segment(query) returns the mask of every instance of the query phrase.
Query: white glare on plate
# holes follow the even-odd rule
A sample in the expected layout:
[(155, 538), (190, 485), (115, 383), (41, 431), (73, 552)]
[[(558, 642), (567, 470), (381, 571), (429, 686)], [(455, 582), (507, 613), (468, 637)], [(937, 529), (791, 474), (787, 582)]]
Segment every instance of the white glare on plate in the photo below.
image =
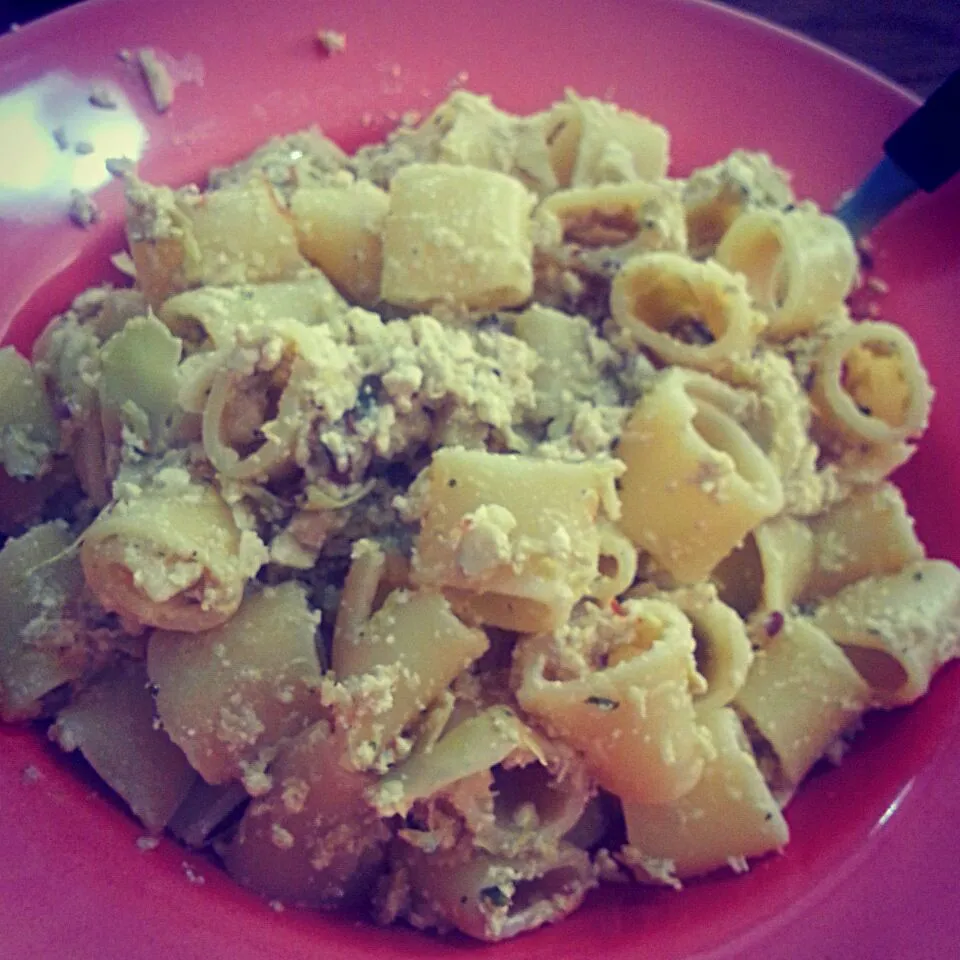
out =
[[(146, 131), (123, 92), (109, 81), (79, 79), (59, 70), (0, 96), (0, 217), (34, 218), (63, 214), (73, 189), (90, 194), (112, 178), (104, 165), (107, 159), (126, 158), (135, 162), (141, 157), (146, 141)], [(105, 89), (117, 106), (112, 109), (94, 106), (89, 99), (94, 86)]]

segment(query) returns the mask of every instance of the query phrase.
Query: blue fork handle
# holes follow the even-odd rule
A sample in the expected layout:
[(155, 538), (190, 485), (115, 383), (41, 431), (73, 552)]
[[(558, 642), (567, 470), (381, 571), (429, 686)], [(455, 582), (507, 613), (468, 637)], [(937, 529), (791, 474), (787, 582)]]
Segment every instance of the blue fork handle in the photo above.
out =
[(917, 111), (912, 114), (884, 143), (885, 156), (858, 188), (840, 202), (835, 213), (847, 226), (855, 237), (869, 232), (888, 214), (917, 190), (934, 192), (960, 170), (960, 68), (947, 78)]

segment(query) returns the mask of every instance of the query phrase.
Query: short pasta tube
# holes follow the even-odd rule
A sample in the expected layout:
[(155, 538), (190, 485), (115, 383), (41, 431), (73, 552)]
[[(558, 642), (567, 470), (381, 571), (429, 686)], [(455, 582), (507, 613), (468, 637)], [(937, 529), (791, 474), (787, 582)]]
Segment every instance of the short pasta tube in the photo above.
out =
[(594, 187), (558, 191), (546, 197), (537, 208), (536, 217), (555, 238), (559, 258), (575, 269), (611, 275), (633, 255), (660, 250), (683, 251), (687, 245), (683, 211), (677, 191), (665, 183), (635, 182), (622, 184), (606, 184)]
[(379, 299), (383, 256), (383, 228), (391, 200), (386, 193), (368, 181), (358, 180), (344, 187), (303, 186), (293, 194), (290, 204), (301, 252), (312, 263), (321, 269), (343, 295), (352, 302), (368, 308)]
[(563, 919), (579, 907), (588, 891), (597, 884), (587, 853), (569, 844), (562, 844), (556, 850), (527, 854), (520, 858), (499, 857), (460, 847), (452, 851), (428, 854), (411, 847), (401, 847), (396, 860), (408, 877), (412, 893), (412, 907), (408, 919), (419, 927), (453, 927), (475, 938), (487, 941), (500, 941)]
[(925, 553), (901, 493), (894, 484), (884, 483), (875, 487), (858, 489), (846, 500), (810, 521), (813, 543), (813, 561), (811, 570), (801, 593), (802, 599), (830, 596), (852, 583), (870, 576), (896, 573), (907, 565), (924, 558)]
[(208, 286), (178, 294), (167, 300), (159, 310), (158, 316), (172, 333), (192, 349), (209, 346), (215, 349), (228, 347), (234, 343), (237, 329), (245, 329), (281, 318), (288, 318), (309, 325), (337, 322), (348, 309), (348, 305), (323, 273), (316, 271), (305, 275), (301, 280), (230, 287)]
[(706, 761), (702, 775), (691, 791), (673, 803), (658, 805), (625, 803), (623, 808), (628, 844), (618, 856), (642, 884), (670, 882), (679, 887), (679, 880), (703, 874), (749, 857), (756, 857), (783, 848), (789, 839), (788, 826), (758, 767), (739, 718), (731, 708), (722, 708), (704, 713), (701, 719), (711, 738), (714, 754)]
[(583, 98), (568, 90), (564, 101), (555, 104), (547, 114), (546, 125), (550, 160), (559, 186), (586, 187), (608, 182), (625, 182), (637, 180), (657, 180), (665, 177), (669, 163), (669, 137), (665, 128), (645, 117), (594, 98)]
[(564, 740), (581, 751), (601, 786), (629, 802), (668, 803), (683, 795), (698, 781), (703, 765), (705, 745), (695, 715), (693, 694), (703, 690), (703, 681), (696, 672), (691, 623), (676, 607), (659, 599), (624, 601), (618, 613), (592, 608), (554, 635), (545, 634), (521, 640), (516, 649), (514, 662), (516, 697), (521, 706)]
[(564, 622), (577, 601), (605, 583), (600, 572), (602, 533), (598, 521), (620, 514), (614, 480), (621, 470), (617, 461), (569, 463), (445, 447), (434, 455), (420, 505), (422, 524), (414, 549), (412, 572), (418, 582), (443, 590), (460, 613), (479, 622), (522, 632), (549, 630)]
[(0, 348), (0, 466), (9, 476), (19, 478), (37, 477), (49, 468), (51, 458), (59, 446), (59, 429), (48, 398), (30, 363), (11, 347)]
[(486, 651), (490, 643), (483, 631), (466, 626), (454, 614), (444, 595), (430, 590), (411, 591), (400, 589), (390, 592), (380, 609), (357, 630), (338, 634), (332, 650), (332, 667), (340, 688), (331, 696), (340, 721), (347, 727), (353, 760), (362, 769), (373, 765), (378, 756), (446, 689), (453, 679)]
[(190, 791), (197, 778), (187, 759), (165, 732), (154, 723), (154, 704), (143, 662), (122, 661), (102, 674), (59, 713), (49, 735), (68, 751), (78, 749), (105, 782), (123, 798), (149, 831), (161, 832)]
[(218, 784), (241, 778), (248, 770), (268, 762), (282, 740), (295, 735), (319, 718), (321, 668), (314, 639), (320, 616), (309, 610), (302, 586), (292, 581), (250, 595), (230, 620), (212, 630), (191, 634), (157, 631), (150, 636), (147, 667), (156, 691), (157, 712), (165, 730), (208, 783)]
[(735, 704), (771, 747), (787, 780), (793, 784), (798, 784), (825, 751), (868, 707), (870, 696), (869, 688), (837, 645), (823, 629), (803, 618), (787, 618), (780, 629), (756, 655), (744, 686), (738, 692)]
[(718, 563), (738, 545), (747, 533), (780, 510), (783, 504), (783, 488), (769, 460), (734, 418), (703, 397), (709, 396), (699, 379), (675, 368), (662, 373), (638, 403), (626, 425), (616, 452), (627, 468), (619, 484), (623, 508), (619, 526), (635, 544), (652, 554), (678, 581), (687, 583), (706, 578)]
[(764, 317), (752, 308), (741, 280), (714, 262), (698, 264), (677, 253), (661, 252), (642, 255), (629, 260), (615, 276), (611, 287), (610, 308), (613, 317), (635, 340), (665, 362), (718, 372), (728, 368), (733, 360), (749, 357), (765, 324)]
[(168, 468), (156, 475), (152, 482), (104, 510), (84, 534), (80, 555), (87, 584), (107, 611), (114, 611), (135, 624), (193, 633), (213, 628), (229, 619), (239, 607), (247, 580), (256, 573), (264, 558), (263, 546), (253, 533), (240, 531), (228, 506), (212, 486), (192, 479), (184, 469)]
[(819, 355), (811, 395), (818, 421), (826, 431), (854, 444), (875, 444), (892, 445), (917, 437), (926, 429), (934, 393), (913, 341), (902, 328), (888, 323), (866, 321), (851, 326), (837, 336), (826, 341)]
[(889, 707), (912, 703), (926, 692), (934, 674), (940, 666), (958, 655), (960, 639), (960, 572), (954, 564), (940, 560), (926, 560), (911, 564), (896, 574), (867, 578), (847, 587), (819, 607), (814, 617), (816, 625), (835, 640), (869, 686), (871, 699), (876, 706)]
[(748, 211), (735, 219), (716, 249), (716, 259), (729, 270), (745, 276), (749, 293), (770, 322), (765, 334), (770, 339), (785, 339), (814, 329), (842, 304), (852, 287), (856, 277), (858, 261), (852, 238), (844, 225), (834, 217), (823, 214), (811, 205), (802, 205), (790, 211), (763, 209)]
[(45, 714), (44, 697), (62, 685), (79, 679), (90, 664), (88, 651), (69, 616), (69, 607), (83, 587), (83, 576), (74, 548), (74, 538), (64, 523), (52, 522), (33, 527), (20, 537), (8, 539), (0, 552), (0, 717), (6, 722), (31, 719)]
[(189, 188), (177, 191), (136, 181), (128, 184), (126, 221), (128, 242), (136, 268), (137, 283), (154, 309), (173, 294), (202, 285), (230, 285), (291, 279), (308, 265), (299, 252), (296, 234), (288, 212), (280, 206), (271, 184), (258, 177), (243, 184), (204, 193)]
[(417, 309), (441, 302), (476, 310), (518, 306), (529, 298), (533, 289), (532, 250), (530, 214), (535, 198), (519, 181), (499, 172), (445, 164), (412, 164), (401, 169), (391, 182), (390, 207), (384, 226), (383, 261), (380, 295), (388, 303)]
[(378, 876), (391, 830), (370, 807), (365, 797), (376, 777), (351, 768), (343, 733), (321, 720), (287, 745), (270, 770), (270, 791), (250, 804), (233, 839), (220, 850), (227, 872), (244, 886), (289, 905), (326, 908), (345, 902), (357, 902), (366, 896)]

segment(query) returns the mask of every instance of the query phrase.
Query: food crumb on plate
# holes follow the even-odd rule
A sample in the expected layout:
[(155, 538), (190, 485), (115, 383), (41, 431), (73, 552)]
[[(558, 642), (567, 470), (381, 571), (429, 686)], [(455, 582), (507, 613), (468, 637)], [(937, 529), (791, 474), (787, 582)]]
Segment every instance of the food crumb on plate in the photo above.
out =
[(279, 900), (273, 899), (275, 900), (270, 900), (268, 905), (271, 910), (277, 913), (281, 913), (284, 912), (285, 908), (284, 904)]
[(102, 109), (116, 109), (118, 105), (117, 101), (109, 89), (102, 85), (97, 84), (92, 86), (88, 98), (89, 103), (93, 106)]
[(71, 221), (76, 225), (83, 228), (88, 228), (100, 220), (102, 212), (94, 200), (79, 190), (73, 189), (70, 194), (70, 200), (68, 208), (68, 215)]
[(319, 44), (325, 51), (329, 55), (336, 55), (344, 52), (346, 47), (346, 37), (345, 33), (327, 29), (320, 29), (317, 34), (317, 40)]
[(191, 884), (197, 885), (201, 885), (205, 884), (205, 878), (203, 875), (196, 872), (187, 861), (183, 861), (181, 865), (188, 880)]
[(37, 767), (33, 765), (29, 765), (24, 767), (21, 773), (21, 782), (25, 785), (31, 785), (38, 782), (42, 777), (41, 773)]
[(94, 153), (94, 145), (88, 140), (82, 139), (84, 140), (78, 140), (74, 145), (74, 153), (80, 156), (88, 155)]
[(63, 126), (59, 126), (52, 131), (52, 136), (59, 149), (63, 152), (69, 148), (69, 141), (65, 130)]
[(146, 835), (137, 837), (136, 841), (136, 845), (139, 850), (143, 852), (147, 852), (155, 850), (159, 846), (160, 842), (158, 837)]
[(174, 102), (174, 96), (175, 84), (167, 69), (159, 59), (152, 48), (142, 48), (136, 54), (138, 63), (155, 108), (160, 113), (166, 112)]
[(105, 160), (105, 167), (110, 174), (115, 177), (124, 177), (134, 172), (134, 163), (129, 158), (123, 157), (112, 157)]

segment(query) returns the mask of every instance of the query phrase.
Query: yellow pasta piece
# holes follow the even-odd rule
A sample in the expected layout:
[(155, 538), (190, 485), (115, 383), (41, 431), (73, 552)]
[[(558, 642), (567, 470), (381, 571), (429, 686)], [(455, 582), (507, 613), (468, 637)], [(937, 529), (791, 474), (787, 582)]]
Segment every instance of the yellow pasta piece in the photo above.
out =
[(390, 207), (384, 229), (381, 297), (389, 303), (415, 308), (448, 302), (471, 310), (516, 306), (529, 299), (533, 288), (530, 212), (535, 198), (516, 180), (496, 172), (442, 164), (413, 164), (402, 169), (391, 182)]
[(355, 304), (370, 307), (379, 299), (383, 254), (383, 231), (390, 200), (386, 193), (367, 181), (359, 180), (343, 188), (312, 186), (301, 187), (291, 198), (290, 207), (296, 228), (300, 250), (307, 259), (321, 269), (343, 295)]
[(620, 851), (620, 857), (641, 883), (671, 882), (679, 887), (679, 880), (703, 874), (747, 857), (755, 857), (782, 848), (789, 839), (788, 826), (757, 765), (739, 719), (732, 709), (724, 708), (703, 713), (701, 720), (711, 736), (713, 751), (697, 784), (675, 803), (658, 805), (625, 803), (623, 808), (628, 846)]
[(217, 784), (240, 778), (252, 766), (268, 761), (282, 739), (295, 735), (320, 717), (320, 669), (314, 637), (320, 616), (309, 611), (302, 587), (292, 581), (249, 596), (229, 621), (209, 631), (191, 634), (155, 631), (148, 647), (148, 670), (156, 691), (158, 714), (166, 731), (208, 783)]
[(10, 477), (37, 477), (49, 467), (50, 459), (59, 447), (59, 429), (49, 401), (38, 378), (28, 362), (11, 347), (0, 348), (0, 465)]
[(132, 811), (149, 830), (158, 832), (165, 827), (194, 784), (197, 776), (184, 755), (165, 732), (154, 723), (154, 707), (144, 663), (124, 661), (102, 674), (59, 713), (50, 734), (66, 750), (78, 749), (103, 780), (128, 803)]
[(911, 703), (925, 693), (936, 670), (958, 654), (960, 638), (960, 570), (950, 562), (939, 560), (913, 562), (896, 574), (867, 578), (847, 587), (819, 607), (814, 617), (816, 625), (835, 640), (868, 684), (874, 705), (890, 707)]
[(378, 877), (390, 831), (369, 806), (364, 796), (376, 778), (350, 768), (344, 737), (322, 720), (304, 732), (283, 751), (270, 771), (270, 791), (251, 802), (234, 837), (221, 851), (227, 872), (246, 887), (290, 905), (326, 908), (342, 902), (357, 902), (367, 894)]
[(118, 501), (102, 513), (84, 534), (80, 555), (87, 584), (107, 610), (116, 611), (134, 623), (187, 632), (205, 631), (228, 620), (239, 607), (246, 581), (255, 574), (264, 558), (262, 545), (253, 533), (241, 534), (227, 505), (212, 487), (191, 479), (185, 470), (171, 468), (160, 472), (149, 485)]
[(745, 684), (737, 694), (736, 705), (752, 722), (774, 751), (784, 774), (791, 783), (798, 784), (832, 742), (862, 714), (869, 702), (869, 688), (828, 634), (804, 619), (788, 618), (773, 638), (756, 654)]
[(575, 602), (600, 585), (601, 532), (597, 521), (603, 516), (615, 519), (619, 510), (614, 482), (620, 467), (615, 461), (575, 464), (451, 448), (438, 450), (427, 473), (427, 482), (421, 506), (422, 526), (414, 551), (412, 570), (417, 581), (445, 591), (457, 609), (483, 623), (521, 631), (547, 630), (564, 622)]
[(332, 664), (335, 675), (347, 694), (346, 702), (341, 704), (355, 762), (362, 766), (371, 766), (377, 755), (397, 738), (405, 728), (443, 692), (455, 677), (486, 651), (490, 641), (482, 631), (466, 626), (453, 613), (448, 602), (441, 594), (428, 590), (395, 590), (386, 599), (382, 607), (355, 632), (338, 637), (332, 652)]
[(716, 259), (728, 269), (745, 275), (749, 292), (758, 306), (771, 319), (765, 335), (773, 339), (784, 339), (816, 328), (842, 303), (852, 288), (856, 275), (858, 261), (852, 238), (847, 229), (839, 220), (821, 213), (810, 205), (802, 205), (790, 211), (758, 210), (745, 213), (735, 219), (716, 250)]
[(639, 344), (648, 348), (664, 361), (716, 372), (726, 370), (735, 359), (749, 357), (765, 324), (763, 317), (751, 307), (741, 280), (714, 262), (698, 264), (677, 253), (660, 252), (638, 256), (628, 261), (614, 278), (610, 296), (611, 315)]
[[(543, 635), (521, 641), (515, 654), (516, 696), (520, 705), (563, 739), (581, 751), (600, 784), (627, 802), (668, 803), (690, 790), (700, 777), (705, 749), (694, 711), (692, 692), (702, 685), (693, 659), (694, 643), (690, 622), (673, 605), (656, 599), (625, 601), (619, 614), (597, 612), (554, 637)], [(587, 649), (570, 665), (567, 644), (578, 636)]]
[(619, 485), (624, 514), (618, 524), (633, 542), (650, 553), (681, 583), (704, 579), (723, 558), (731, 552), (749, 531), (780, 510), (783, 504), (782, 487), (770, 463), (743, 428), (731, 417), (702, 396), (711, 396), (700, 383), (681, 370), (669, 370), (662, 374), (638, 403), (623, 432), (616, 454), (628, 467)]
[(127, 234), (139, 286), (154, 309), (175, 293), (203, 285), (231, 285), (292, 279), (308, 265), (299, 253), (295, 231), (288, 212), (280, 206), (269, 182), (257, 177), (245, 183), (202, 194), (195, 190), (174, 191), (136, 181), (127, 185)]

